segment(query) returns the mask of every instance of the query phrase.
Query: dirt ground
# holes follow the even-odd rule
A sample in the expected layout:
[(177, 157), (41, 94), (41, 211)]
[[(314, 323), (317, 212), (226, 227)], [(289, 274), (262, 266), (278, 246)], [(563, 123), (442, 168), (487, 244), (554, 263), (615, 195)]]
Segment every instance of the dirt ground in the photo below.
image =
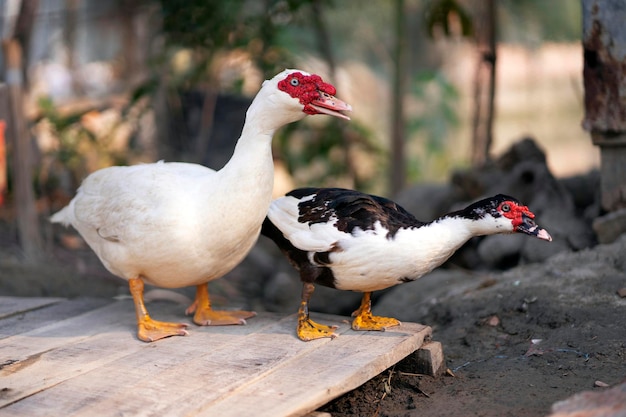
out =
[(613, 245), (601, 245), (589, 250), (558, 255), (541, 264), (521, 266), (500, 274), (472, 274), (465, 271), (439, 271), (422, 279), (421, 291), (409, 292), (405, 289), (386, 293), (375, 313), (389, 314), (395, 302), (405, 305), (407, 297), (415, 302), (416, 310), (400, 312), (395, 316), (407, 320), (413, 319), (433, 327), (433, 339), (442, 342), (449, 374), (436, 378), (414, 375), (415, 359), (410, 357), (357, 389), (323, 408), (334, 416), (506, 416), (525, 417), (550, 415), (553, 404), (582, 391), (599, 391), (608, 389), (597, 385), (613, 386), (626, 381), (626, 298), (619, 297), (617, 290), (626, 286), (626, 235)]
[[(416, 321), (433, 327), (433, 339), (442, 342), (448, 373), (436, 378), (415, 374), (415, 358), (410, 357), (356, 389), (320, 409), (335, 417), (348, 416), (507, 416), (524, 417), (549, 415), (553, 404), (582, 391), (601, 391), (597, 381), (612, 386), (626, 381), (626, 298), (619, 297), (617, 290), (626, 286), (626, 235), (617, 242), (578, 252), (564, 252), (543, 263), (523, 265), (501, 273), (479, 273), (461, 270), (440, 270), (416, 282), (392, 289), (378, 298), (374, 308), (376, 314), (391, 315), (405, 321)], [(110, 276), (101, 266), (89, 248), (74, 250), (53, 247), (51, 260), (37, 266), (21, 263), (16, 247), (5, 239), (0, 247), (0, 295), (60, 296), (74, 297), (83, 295), (109, 297), (128, 292), (124, 282)]]

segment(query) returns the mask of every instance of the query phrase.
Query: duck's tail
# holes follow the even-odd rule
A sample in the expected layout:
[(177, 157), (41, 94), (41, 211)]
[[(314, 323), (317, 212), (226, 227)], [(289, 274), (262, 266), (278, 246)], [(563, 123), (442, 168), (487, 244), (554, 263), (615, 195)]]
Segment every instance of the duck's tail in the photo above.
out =
[(52, 223), (60, 223), (64, 225), (64, 226), (68, 226), (71, 222), (70, 215), (70, 211), (69, 206), (67, 206), (62, 209), (51, 216), (49, 220)]

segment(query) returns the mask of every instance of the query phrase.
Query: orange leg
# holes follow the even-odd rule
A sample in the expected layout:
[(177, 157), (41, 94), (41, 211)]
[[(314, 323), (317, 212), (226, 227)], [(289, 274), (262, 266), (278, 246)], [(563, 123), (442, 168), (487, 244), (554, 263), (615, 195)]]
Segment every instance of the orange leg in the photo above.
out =
[(338, 326), (329, 326), (317, 323), (311, 320), (309, 317), (308, 303), (314, 290), (314, 285), (310, 283), (304, 283), (303, 286), (301, 302), (298, 314), (297, 335), (301, 340), (306, 341), (328, 337), (333, 338), (337, 337), (337, 334), (333, 332)]
[(158, 340), (166, 337), (179, 335), (182, 336), (189, 335), (186, 330), (187, 324), (181, 323), (174, 323), (155, 321), (149, 315), (145, 306), (143, 296), (144, 284), (141, 278), (133, 278), (128, 281), (131, 294), (134, 301), (136, 313), (138, 330), (138, 338), (143, 341), (150, 342)]
[(256, 312), (239, 310), (229, 311), (212, 310), (208, 292), (208, 285), (205, 283), (196, 286), (196, 297), (194, 303), (184, 312), (189, 315), (195, 312), (193, 320), (197, 325), (205, 326), (214, 325), (229, 325), (246, 324), (245, 319), (256, 316)]
[(383, 331), (387, 328), (397, 326), (401, 324), (397, 319), (377, 316), (373, 316), (371, 310), (371, 292), (365, 292), (359, 309), (352, 313), (352, 316), (355, 317), (352, 323), (352, 330), (370, 330)]

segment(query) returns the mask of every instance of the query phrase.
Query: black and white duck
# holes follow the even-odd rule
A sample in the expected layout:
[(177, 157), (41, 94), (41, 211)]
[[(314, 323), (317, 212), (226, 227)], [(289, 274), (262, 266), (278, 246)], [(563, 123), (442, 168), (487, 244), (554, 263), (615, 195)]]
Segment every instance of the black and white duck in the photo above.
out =
[(273, 240), (299, 272), (303, 285), (301, 304), (298, 314), (297, 336), (304, 341), (327, 337), (335, 337), (335, 326), (328, 326), (314, 322), (309, 317), (308, 304), (316, 284), (343, 290), (350, 290), (364, 293), (360, 307), (353, 314), (352, 329), (357, 330), (381, 330), (401, 324), (396, 318), (373, 316), (371, 309), (371, 293), (375, 291), (414, 281), (441, 265), (471, 237), (505, 233), (523, 233), (547, 241), (553, 240), (548, 232), (535, 224), (534, 215), (528, 208), (514, 198), (501, 194), (478, 201), (461, 210), (449, 213), (429, 222), (422, 222), (391, 200), (351, 190), (336, 188), (304, 188), (295, 190), (272, 202), (261, 233)]

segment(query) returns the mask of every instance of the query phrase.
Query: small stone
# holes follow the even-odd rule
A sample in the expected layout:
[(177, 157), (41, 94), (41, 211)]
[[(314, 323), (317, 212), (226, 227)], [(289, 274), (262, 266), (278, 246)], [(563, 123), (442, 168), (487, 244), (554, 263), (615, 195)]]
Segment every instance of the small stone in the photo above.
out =
[(594, 383), (594, 387), (600, 387), (604, 388), (609, 387), (609, 384), (606, 383), (602, 381), (598, 380), (597, 379)]
[(432, 341), (421, 346), (416, 352), (418, 373), (429, 375), (434, 377), (441, 375), (444, 371), (443, 367), (445, 363), (442, 346), (440, 342)]
[(594, 219), (593, 224), (593, 229), (597, 236), (599, 242), (605, 244), (614, 242), (622, 233), (626, 232), (626, 209), (620, 209), (615, 211)]
[(600, 390), (587, 391), (579, 393), (562, 401), (552, 404), (552, 413), (549, 417), (617, 417), (621, 417), (626, 415), (626, 383), (610, 388), (604, 388)]
[(625, 298), (626, 296), (626, 287), (624, 287), (617, 290), (617, 294), (622, 298)]
[(500, 320), (498, 316), (494, 315), (485, 320), (485, 322), (488, 326), (495, 327), (499, 325), (500, 324)]

